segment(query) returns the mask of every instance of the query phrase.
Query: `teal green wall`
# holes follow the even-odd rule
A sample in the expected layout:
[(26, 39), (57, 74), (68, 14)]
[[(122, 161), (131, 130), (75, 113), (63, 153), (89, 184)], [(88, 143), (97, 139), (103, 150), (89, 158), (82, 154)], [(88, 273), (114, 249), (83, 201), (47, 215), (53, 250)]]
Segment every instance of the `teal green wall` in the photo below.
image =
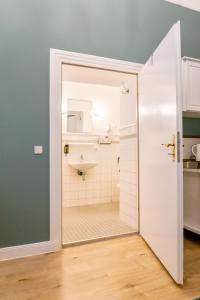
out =
[[(49, 99), (49, 48), (55, 48), (138, 62), (144, 62), (152, 52), (169, 29), (177, 20), (181, 20), (182, 26), (183, 55), (191, 56), (200, 58), (200, 14), (160, 0), (21, 0), (0, 0), (0, 7), (0, 247), (43, 241), (49, 239), (49, 133), (48, 103)], [(33, 144), (44, 146), (44, 155), (39, 157), (33, 155)]]
[(183, 118), (183, 132), (184, 136), (200, 136), (200, 118)]

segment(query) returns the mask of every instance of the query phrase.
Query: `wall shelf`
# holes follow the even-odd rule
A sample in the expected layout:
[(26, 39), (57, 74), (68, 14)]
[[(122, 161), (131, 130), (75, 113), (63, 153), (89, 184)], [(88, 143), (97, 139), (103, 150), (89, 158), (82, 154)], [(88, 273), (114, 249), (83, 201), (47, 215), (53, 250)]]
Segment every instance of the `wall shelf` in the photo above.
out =
[(184, 168), (183, 171), (185, 172), (196, 173), (200, 173), (200, 169), (192, 169)]
[(70, 145), (94, 145), (97, 143), (93, 142), (67, 142), (69, 146)]

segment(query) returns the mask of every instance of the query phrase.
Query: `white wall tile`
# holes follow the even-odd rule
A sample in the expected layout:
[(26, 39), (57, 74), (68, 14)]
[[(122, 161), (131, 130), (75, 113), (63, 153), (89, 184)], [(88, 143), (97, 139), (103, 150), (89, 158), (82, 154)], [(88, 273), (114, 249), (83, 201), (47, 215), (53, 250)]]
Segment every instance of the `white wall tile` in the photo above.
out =
[(120, 217), (123, 222), (132, 227), (136, 229), (138, 228), (138, 173), (137, 150), (137, 139), (134, 135), (133, 137), (129, 137), (121, 139), (120, 148)]
[[(109, 145), (99, 145), (98, 150), (92, 145), (70, 145), (69, 151), (71, 152), (67, 156), (63, 153), (62, 183), (63, 205), (64, 207), (71, 206), (84, 205), (96, 203), (102, 203), (114, 201), (119, 201), (119, 188), (117, 188), (117, 184), (119, 184), (119, 167), (117, 163), (117, 159), (119, 155), (119, 143), (114, 143)], [(71, 168), (68, 164), (68, 160), (72, 159), (78, 159), (82, 153), (86, 160), (97, 160), (97, 166), (87, 172), (85, 181), (82, 181), (82, 178), (78, 175), (76, 171)], [(63, 147), (66, 142), (67, 141), (63, 142)]]

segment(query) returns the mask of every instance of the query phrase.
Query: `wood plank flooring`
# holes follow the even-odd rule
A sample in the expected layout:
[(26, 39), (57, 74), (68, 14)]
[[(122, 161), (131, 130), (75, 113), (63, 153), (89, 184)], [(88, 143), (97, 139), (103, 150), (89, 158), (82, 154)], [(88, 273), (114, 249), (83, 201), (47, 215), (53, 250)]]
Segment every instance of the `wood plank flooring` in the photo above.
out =
[(177, 286), (160, 264), (153, 254), (140, 237), (138, 235), (93, 243), (64, 249), (60, 252), (27, 258), (4, 262), (0, 262), (0, 300), (97, 300), (151, 300), (176, 300), (193, 299), (200, 296), (200, 242), (187, 238), (185, 242), (186, 246), (185, 261), (185, 283), (184, 287)]

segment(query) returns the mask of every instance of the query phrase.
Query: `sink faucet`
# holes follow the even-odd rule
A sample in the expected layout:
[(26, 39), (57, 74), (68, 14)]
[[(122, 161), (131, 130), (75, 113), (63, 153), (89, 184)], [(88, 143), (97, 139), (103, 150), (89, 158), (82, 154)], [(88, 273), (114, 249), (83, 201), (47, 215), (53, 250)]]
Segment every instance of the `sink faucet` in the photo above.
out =
[(81, 153), (80, 160), (81, 162), (84, 161), (83, 153), (82, 155)]

